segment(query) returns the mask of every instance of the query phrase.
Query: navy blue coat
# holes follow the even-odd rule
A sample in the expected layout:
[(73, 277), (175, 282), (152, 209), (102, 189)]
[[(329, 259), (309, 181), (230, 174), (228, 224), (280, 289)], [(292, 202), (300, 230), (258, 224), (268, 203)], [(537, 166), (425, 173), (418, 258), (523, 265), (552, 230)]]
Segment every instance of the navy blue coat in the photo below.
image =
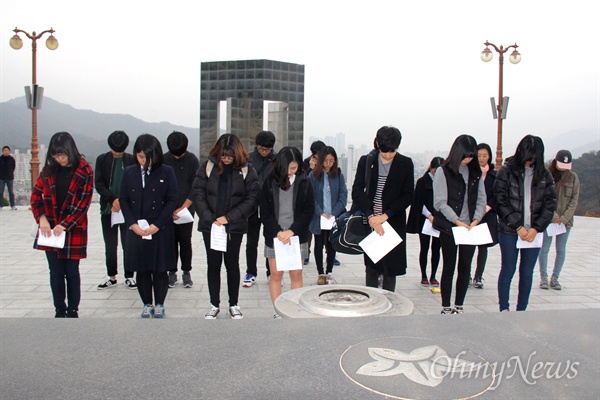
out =
[(172, 167), (164, 164), (155, 170), (151, 169), (150, 174), (145, 177), (145, 187), (142, 186), (141, 170), (139, 164), (126, 167), (122, 181), (119, 200), (125, 220), (125, 224), (129, 228), (141, 219), (147, 220), (150, 225), (154, 224), (160, 230), (149, 240), (143, 239), (128, 228), (125, 255), (125, 263), (130, 271), (154, 271), (159, 272), (171, 270), (176, 266), (173, 220), (172, 215), (177, 206), (178, 192), (176, 176)]

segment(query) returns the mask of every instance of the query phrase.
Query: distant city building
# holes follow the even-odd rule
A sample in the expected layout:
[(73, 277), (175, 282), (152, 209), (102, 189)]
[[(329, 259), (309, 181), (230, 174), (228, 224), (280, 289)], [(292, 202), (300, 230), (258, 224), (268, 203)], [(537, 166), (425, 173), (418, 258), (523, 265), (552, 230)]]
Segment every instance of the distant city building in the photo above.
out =
[[(265, 128), (272, 131), (276, 135), (277, 147), (293, 146), (302, 151), (303, 144), (304, 98), (304, 65), (262, 59), (258, 60), (224, 61), (208, 62), (201, 63), (200, 118), (200, 159), (206, 159), (208, 152), (221, 132), (234, 133), (249, 152), (254, 148), (256, 134)], [(267, 113), (267, 124), (263, 119)]]
[[(14, 149), (13, 156), (16, 162), (15, 171), (15, 184), (24, 186), (29, 187), (31, 186), (31, 150), (27, 150), (26, 153), (21, 153), (20, 149)], [(40, 172), (45, 162), (47, 149), (45, 145), (41, 144), (38, 149), (38, 158), (40, 161)]]

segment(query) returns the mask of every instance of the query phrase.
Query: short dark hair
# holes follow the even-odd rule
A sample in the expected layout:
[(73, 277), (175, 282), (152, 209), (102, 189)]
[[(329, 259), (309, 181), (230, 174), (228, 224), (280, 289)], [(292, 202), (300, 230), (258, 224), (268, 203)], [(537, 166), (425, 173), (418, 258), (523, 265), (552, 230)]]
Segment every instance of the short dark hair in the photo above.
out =
[(301, 175), (303, 172), (303, 163), (302, 156), (299, 150), (295, 147), (286, 146), (279, 151), (273, 162), (272, 177), (280, 188), (286, 190), (289, 188), (288, 169), (290, 163), (295, 161), (298, 165), (298, 169), (295, 176)]
[(461, 134), (455, 140), (444, 164), (447, 165), (450, 170), (456, 174), (459, 170), (460, 165), (463, 159), (468, 158), (473, 158), (469, 164), (469, 166), (475, 169), (479, 170), (478, 162), (476, 157), (477, 153), (477, 142), (471, 135)]
[(188, 140), (187, 136), (183, 133), (178, 131), (173, 131), (167, 138), (167, 146), (170, 153), (178, 157), (184, 154), (187, 150), (188, 144)]
[(118, 153), (124, 152), (127, 147), (129, 143), (129, 138), (127, 134), (123, 131), (118, 130), (111, 133), (108, 137), (107, 141), (110, 148), (114, 151)]
[(143, 152), (146, 158), (146, 162), (143, 168), (147, 169), (150, 167), (153, 169), (157, 169), (162, 165), (163, 161), (163, 154), (162, 147), (159, 140), (154, 136), (150, 134), (143, 134), (138, 137), (134, 145), (134, 156), (137, 163), (137, 153)]
[(9, 146), (5, 145), (2, 149), (2, 150), (6, 149), (11, 150), (11, 148)]
[(57, 154), (66, 154), (68, 158), (68, 163), (74, 170), (79, 166), (80, 160), (84, 157), (79, 152), (73, 137), (67, 132), (57, 132), (51, 137), (47, 151), (45, 164), (43, 169), (44, 175), (48, 174), (55, 174), (61, 166), (53, 157)]
[(397, 128), (389, 126), (382, 126), (377, 132), (375, 140), (376, 149), (382, 152), (390, 152), (396, 150), (399, 146), (401, 142), (402, 137), (401, 132)]
[(258, 133), (255, 139), (255, 144), (266, 148), (273, 148), (276, 141), (276, 138), (272, 131), (265, 131), (263, 130)]
[(310, 147), (311, 155), (313, 156), (320, 152), (326, 145), (323, 141), (319, 140), (317, 140), (312, 143)]

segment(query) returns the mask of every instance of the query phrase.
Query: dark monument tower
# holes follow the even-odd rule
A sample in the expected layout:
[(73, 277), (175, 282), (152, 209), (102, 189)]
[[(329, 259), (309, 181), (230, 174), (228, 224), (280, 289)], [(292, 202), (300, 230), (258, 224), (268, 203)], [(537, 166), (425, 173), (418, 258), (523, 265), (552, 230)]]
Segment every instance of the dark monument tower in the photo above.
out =
[[(301, 152), (303, 147), (304, 81), (304, 65), (267, 60), (245, 60), (241, 61), (201, 62), (200, 149), (200, 159), (205, 160), (210, 149), (217, 139), (221, 130), (238, 136), (248, 152), (252, 151), (257, 133), (263, 129), (263, 115), (265, 104), (268, 104), (268, 127), (277, 137), (277, 149), (286, 146), (296, 146)], [(219, 113), (222, 101), (226, 101), (226, 126), (220, 126)]]

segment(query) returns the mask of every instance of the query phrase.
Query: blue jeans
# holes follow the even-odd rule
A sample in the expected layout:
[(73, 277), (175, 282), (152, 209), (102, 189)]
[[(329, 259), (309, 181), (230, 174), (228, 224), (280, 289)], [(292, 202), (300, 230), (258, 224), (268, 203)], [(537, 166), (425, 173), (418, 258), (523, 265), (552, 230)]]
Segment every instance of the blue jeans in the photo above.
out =
[[(567, 227), (565, 233), (556, 236), (556, 254), (554, 268), (552, 275), (558, 278), (564, 264), (566, 256), (566, 246), (570, 232), (571, 227)], [(548, 255), (552, 242), (553, 238), (547, 235), (545, 231), (544, 232), (543, 245), (540, 252), (539, 259), (539, 268), (541, 277), (548, 277), (547, 269), (548, 259)]]
[[(0, 179), (0, 202), (3, 201), (4, 189), (5, 185), (6, 185), (8, 192), (9, 199), (9, 203), (11, 208), (15, 206), (15, 203), (13, 187), (13, 180), (8, 180)], [(0, 203), (0, 208), (2, 208), (3, 203)]]
[[(51, 290), (53, 295), (54, 305), (57, 311), (60, 310), (64, 311), (68, 309), (77, 311), (80, 302), (81, 292), (80, 285), (79, 260), (67, 259), (58, 258), (57, 252), (53, 251), (46, 251), (46, 256), (48, 260), (50, 273), (50, 282)], [(68, 301), (68, 307), (65, 303), (65, 296)], [(66, 291), (65, 288), (65, 280), (66, 282)]]
[(516, 271), (517, 259), (520, 252), (519, 278), (517, 306), (516, 311), (525, 311), (527, 307), (532, 286), (533, 280), (533, 272), (540, 250), (539, 248), (517, 249), (516, 245), (518, 236), (515, 234), (510, 234), (499, 232), (498, 236), (501, 252), (501, 269), (498, 280), (498, 288), (499, 304), (500, 312), (509, 308), (510, 288), (512, 279)]

